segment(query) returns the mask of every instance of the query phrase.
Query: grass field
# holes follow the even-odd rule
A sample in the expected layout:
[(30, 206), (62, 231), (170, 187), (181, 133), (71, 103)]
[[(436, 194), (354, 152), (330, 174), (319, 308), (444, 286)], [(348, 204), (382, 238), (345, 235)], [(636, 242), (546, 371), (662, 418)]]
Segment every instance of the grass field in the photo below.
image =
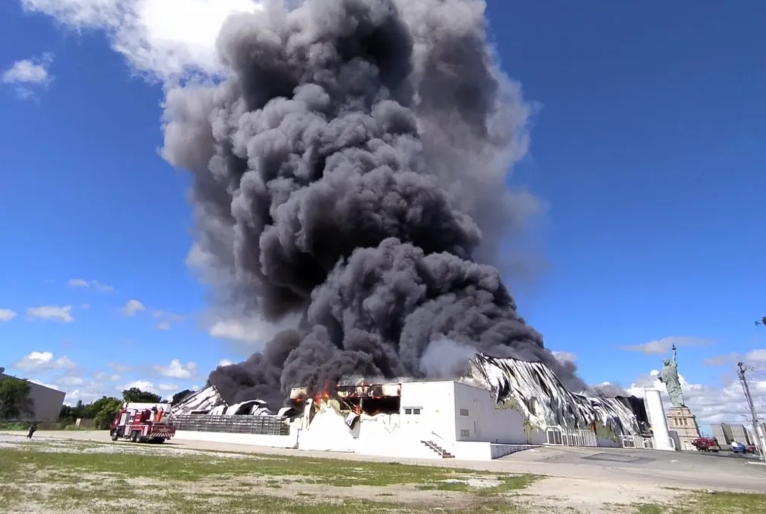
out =
[[(580, 511), (569, 506), (559, 508), (532, 490), (544, 489), (545, 478), (529, 475), (513, 475), (445, 468), (382, 463), (174, 449), (167, 446), (134, 445), (129, 443), (102, 444), (77, 441), (41, 441), (0, 443), (0, 503), (2, 512), (34, 514), (47, 513), (111, 513), (118, 509), (135, 513), (255, 513), (342, 514), (354, 512), (378, 514), (441, 512), (462, 513), (502, 512), (519, 513), (547, 512), (594, 513), (592, 508)], [(643, 514), (713, 514), (766, 513), (766, 498), (756, 495), (722, 494), (693, 494), (678, 492), (677, 500), (665, 505), (646, 503), (604, 505), (598, 512), (633, 512)], [(676, 507), (688, 500), (695, 502), (684, 509)]]

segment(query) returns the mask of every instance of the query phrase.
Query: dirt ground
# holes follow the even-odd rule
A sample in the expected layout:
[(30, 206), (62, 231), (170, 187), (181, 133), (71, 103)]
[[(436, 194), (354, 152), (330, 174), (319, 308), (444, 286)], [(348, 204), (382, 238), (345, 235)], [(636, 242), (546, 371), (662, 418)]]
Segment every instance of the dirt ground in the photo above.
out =
[[(709, 480), (693, 485), (690, 474), (704, 462), (639, 458), (630, 460), (628, 452), (543, 451), (491, 462), (431, 461), (416, 478), (387, 481), (380, 468), (388, 463), (372, 463), (351, 455), (323, 454), (326, 460), (305, 458), (306, 452), (223, 445), (183, 441), (162, 445), (141, 445), (109, 441), (105, 432), (38, 433), (30, 444), (21, 434), (0, 433), (0, 472), (3, 467), (2, 450), (23, 450), (31, 455), (21, 460), (33, 474), (19, 477), (19, 484), (5, 482), (0, 489), (10, 499), (17, 491), (35, 491), (7, 512), (31, 514), (61, 514), (69, 512), (108, 512), (116, 507), (130, 507), (132, 512), (164, 512), (171, 504), (176, 512), (211, 512), (217, 510), (229, 512), (446, 512), (528, 512), (601, 514), (681, 512), (695, 501), (693, 491), (708, 490)], [(740, 469), (756, 481), (732, 489), (752, 491), (764, 486), (765, 471), (740, 461), (710, 461), (722, 478)], [(111, 473), (107, 463), (119, 458), (135, 472)], [(148, 464), (171, 461), (178, 463), (167, 471), (149, 469)], [(528, 481), (507, 481), (518, 473), (545, 475)], [(678, 488), (671, 479), (674, 472), (683, 477)], [(302, 463), (315, 464), (318, 475), (308, 471)], [(720, 512), (696, 506), (688, 512)], [(231, 504), (231, 498), (242, 498), (242, 504)], [(71, 463), (62, 456), (69, 454), (77, 458)], [(338, 457), (355, 461), (345, 465)], [(183, 474), (193, 469), (202, 475)], [(37, 468), (30, 469), (31, 461), (38, 461)], [(579, 476), (569, 476), (579, 466)], [(366, 481), (356, 482), (355, 478), (367, 476)], [(731, 489), (726, 482), (720, 490)], [(464, 468), (460, 473), (450, 467)], [(244, 497), (252, 499), (247, 507)]]

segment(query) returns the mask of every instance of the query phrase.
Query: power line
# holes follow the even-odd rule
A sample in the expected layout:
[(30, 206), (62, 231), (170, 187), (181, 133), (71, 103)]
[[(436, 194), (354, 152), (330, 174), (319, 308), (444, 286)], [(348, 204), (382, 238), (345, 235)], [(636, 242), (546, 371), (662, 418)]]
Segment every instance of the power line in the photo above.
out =
[(759, 424), (758, 418), (756, 413), (746, 376), (746, 371), (753, 371), (754, 368), (739, 361), (737, 371), (752, 417), (751, 419), (753, 426), (755, 441), (760, 453), (761, 459), (766, 463), (766, 442), (763, 437), (763, 431)]

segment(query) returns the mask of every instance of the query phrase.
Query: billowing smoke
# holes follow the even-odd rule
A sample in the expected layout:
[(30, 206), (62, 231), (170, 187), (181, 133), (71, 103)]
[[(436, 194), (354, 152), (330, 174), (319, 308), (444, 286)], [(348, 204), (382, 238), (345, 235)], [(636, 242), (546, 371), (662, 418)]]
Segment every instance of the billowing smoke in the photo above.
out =
[(587, 388), (588, 392), (596, 396), (603, 397), (630, 396), (630, 394), (618, 384), (603, 383), (596, 385), (592, 385)]
[(461, 344), (444, 337), (431, 340), (420, 357), (419, 371), (424, 375), (428, 377), (439, 378), (448, 378), (463, 375), (468, 369), (469, 365), (468, 361), (476, 356), (476, 349), (473, 345), (465, 344)]
[(295, 328), (281, 333), (244, 363), (216, 369), (209, 377), (229, 402), (259, 397), (275, 403), (296, 384), (317, 388), (346, 376), (422, 377), (455, 369), (460, 362), (433, 358), (433, 341), (449, 340), (458, 348), (470, 347), (496, 356), (546, 361), (566, 383), (582, 386), (572, 367), (564, 367), (543, 347), (542, 336), (518, 317), (515, 304), (496, 268), (479, 262), (500, 262), (500, 236), (519, 230), (539, 206), (533, 195), (509, 192), (504, 183), (510, 166), (526, 152), (529, 109), (521, 99), (519, 88), (499, 72), (486, 37), (485, 3), (477, 0), (308, 0), (291, 12), (279, 2), (265, 2), (263, 12), (231, 16), (218, 39), (218, 53), (230, 73), (216, 85), (189, 85), (171, 90), (167, 94), (164, 156), (171, 164), (192, 171), (197, 241), (190, 258), (219, 295), (218, 301), (275, 321), (299, 313), (301, 321)]

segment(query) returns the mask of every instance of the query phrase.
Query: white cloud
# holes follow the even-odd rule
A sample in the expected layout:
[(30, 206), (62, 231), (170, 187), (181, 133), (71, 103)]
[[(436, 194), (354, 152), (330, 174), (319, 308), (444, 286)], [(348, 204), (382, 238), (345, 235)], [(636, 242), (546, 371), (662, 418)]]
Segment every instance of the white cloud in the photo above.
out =
[(109, 373), (101, 371), (94, 374), (94, 379), (101, 381), (118, 381), (122, 378), (119, 374)]
[(48, 388), (57, 390), (61, 391), (61, 387), (56, 386), (55, 384), (51, 384), (43, 381), (31, 379), (27, 379), (29, 382), (43, 386)]
[(52, 77), (49, 72), (49, 68), (53, 61), (53, 54), (49, 53), (44, 53), (39, 57), (21, 60), (15, 62), (1, 74), (0, 80), (5, 84), (14, 86), (18, 95), (22, 98), (28, 98), (33, 96), (36, 89), (41, 89), (46, 87), (50, 84)]
[(185, 319), (182, 316), (172, 313), (164, 311), (158, 310), (152, 312), (153, 317), (158, 320), (156, 327), (159, 330), (169, 330), (174, 323), (179, 323)]
[(83, 378), (76, 376), (65, 376), (56, 380), (56, 384), (67, 387), (73, 387), (82, 386), (85, 384), (85, 380)]
[(754, 349), (744, 354), (734, 353), (714, 356), (703, 361), (703, 365), (708, 366), (735, 366), (739, 361), (758, 367), (766, 367), (766, 349)]
[(766, 349), (754, 349), (749, 352), (745, 355), (743, 360), (755, 363), (766, 363)]
[(28, 320), (29, 319), (39, 319), (60, 321), (62, 322), (69, 323), (75, 321), (71, 314), (71, 305), (62, 306), (50, 305), (46, 306), (33, 307), (26, 310)]
[(261, 8), (254, 0), (20, 0), (24, 10), (50, 15), (64, 25), (76, 30), (89, 28), (102, 30), (108, 35), (113, 49), (123, 55), (133, 69), (164, 81), (171, 80), (192, 73), (214, 74), (220, 72), (221, 66), (215, 51), (215, 44), (220, 27), (231, 12), (252, 12)]
[(124, 316), (129, 317), (133, 316), (137, 313), (146, 310), (145, 306), (139, 301), (134, 299), (132, 299), (127, 302), (122, 311)]
[[(147, 379), (149, 373), (153, 372), (151, 366), (133, 366), (109, 364), (109, 368), (125, 370), (133, 375), (126, 379), (121, 375), (110, 370), (97, 371), (87, 375), (66, 357), (55, 358), (50, 352), (32, 352), (13, 366), (23, 368), (25, 378), (34, 382), (66, 392), (64, 404), (73, 405), (79, 401), (89, 403), (105, 396), (121, 397), (122, 390), (134, 387), (161, 395), (166, 395), (183, 389), (187, 387), (183, 382), (167, 381), (156, 383)], [(184, 369), (196, 369), (192, 363), (182, 367)], [(45, 381), (39, 380), (36, 376), (45, 377)], [(166, 369), (175, 369), (173, 364)]]
[(168, 366), (164, 366), (158, 365), (154, 367), (156, 372), (163, 376), (181, 379), (188, 379), (194, 376), (197, 370), (197, 366), (195, 362), (190, 362), (185, 365), (181, 363), (178, 359), (173, 359)]
[(6, 322), (11, 320), (17, 316), (17, 313), (9, 309), (0, 309), (0, 322)]
[(80, 278), (76, 278), (74, 279), (70, 279), (67, 283), (69, 287), (76, 288), (91, 288), (98, 291), (105, 292), (114, 292), (114, 287), (110, 285), (101, 283), (96, 280), (88, 280)]
[(233, 364), (234, 363), (230, 360), (226, 359), (223, 359), (219, 361), (218, 366), (229, 366)]
[(129, 382), (123, 385), (116, 387), (115, 390), (121, 393), (124, 390), (136, 388), (146, 392), (151, 392), (164, 397), (166, 393), (174, 393), (183, 389), (174, 383), (164, 383), (156, 384), (150, 381), (141, 379)]
[(82, 401), (84, 405), (90, 403), (99, 399), (105, 395), (101, 393), (86, 387), (87, 388), (81, 388), (65, 391), (66, 395), (64, 400), (64, 404), (74, 406), (78, 401)]
[(635, 351), (647, 354), (665, 354), (671, 351), (672, 346), (680, 347), (703, 346), (713, 344), (713, 342), (705, 339), (695, 337), (683, 336), (671, 336), (641, 344), (621, 346), (622, 350)]
[(145, 380), (136, 380), (127, 383), (123, 385), (116, 387), (116, 390), (121, 391), (134, 388), (137, 388), (143, 391), (154, 391), (155, 386), (152, 382)]
[(115, 378), (119, 381), (119, 376), (109, 375), (98, 371), (89, 377), (77, 376), (65, 376), (54, 380), (54, 384), (58, 385), (60, 390), (66, 391), (66, 395), (64, 403), (68, 405), (73, 405), (80, 401), (87, 404), (106, 396), (116, 397), (121, 399), (121, 389), (116, 395), (113, 390), (115, 385), (106, 383)]
[[(153, 310), (150, 315), (157, 321), (156, 329), (161, 330), (169, 330), (174, 324), (182, 322), (185, 318), (182, 316), (171, 312), (160, 310)], [(123, 316), (130, 317), (135, 316), (137, 313), (147, 311), (147, 307), (141, 302), (135, 299), (130, 299), (122, 309)]]
[(12, 64), (10, 68), (3, 72), (2, 79), (4, 83), (8, 83), (15, 84), (19, 83), (32, 84), (42, 84), (49, 81), (50, 77), (46, 66), (53, 57), (48, 53), (42, 60), (38, 59), (29, 59), (17, 61)]
[[(725, 385), (718, 387), (688, 383), (683, 376), (679, 375), (681, 382), (685, 402), (696, 416), (699, 424), (713, 424), (727, 422), (731, 423), (746, 424), (750, 416), (749, 409), (740, 383), (735, 377), (725, 381)], [(670, 401), (663, 384), (657, 380), (658, 370), (653, 370), (648, 374), (640, 376), (627, 390), (630, 394), (643, 397), (645, 387), (660, 389), (666, 410), (670, 408)], [(757, 410), (762, 412), (766, 407), (766, 375), (757, 376), (754, 374), (748, 377), (754, 403)]]
[(68, 357), (64, 356), (54, 359), (54, 355), (50, 352), (40, 352), (34, 351), (12, 364), (14, 368), (27, 372), (32, 372), (46, 370), (63, 370), (75, 368), (75, 363), (71, 361)]
[(297, 325), (298, 317), (292, 316), (288, 316), (278, 323), (269, 323), (260, 318), (255, 318), (250, 320), (238, 319), (227, 319), (218, 321), (212, 324), (208, 331), (209, 335), (215, 338), (225, 339), (236, 342), (257, 345), (265, 344), (275, 336), (278, 332)]
[(131, 370), (131, 367), (126, 365), (115, 363), (108, 363), (108, 366), (113, 370), (118, 373), (124, 373)]

